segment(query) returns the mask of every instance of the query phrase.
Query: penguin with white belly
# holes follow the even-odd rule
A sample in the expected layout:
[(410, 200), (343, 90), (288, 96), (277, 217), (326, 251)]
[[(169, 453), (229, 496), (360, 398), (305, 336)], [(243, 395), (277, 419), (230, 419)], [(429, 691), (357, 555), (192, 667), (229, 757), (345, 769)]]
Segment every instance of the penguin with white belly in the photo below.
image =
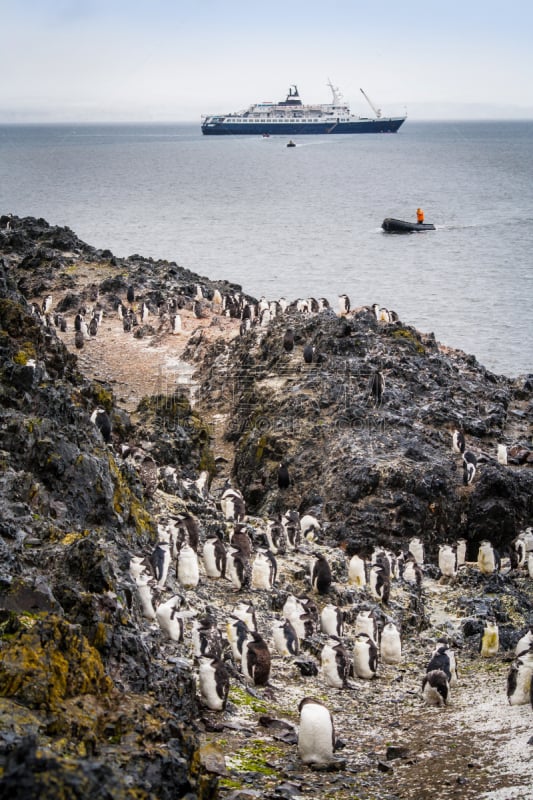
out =
[(190, 545), (186, 544), (181, 547), (178, 554), (176, 566), (176, 576), (179, 582), (184, 588), (189, 589), (195, 588), (199, 582), (199, 566), (197, 553)]
[(230, 678), (228, 670), (221, 660), (203, 656), (200, 660), (199, 673), (199, 683), (200, 691), (203, 703), (211, 710), (219, 711), (224, 710), (226, 705), (230, 686)]
[(378, 639), (378, 627), (376, 618), (372, 610), (363, 609), (358, 612), (355, 622), (355, 635), (362, 633), (368, 635), (376, 644)]
[(499, 647), (499, 629), (497, 623), (493, 620), (487, 620), (482, 635), (480, 643), (480, 656), (488, 658), (493, 657), (498, 653)]
[(273, 553), (269, 550), (258, 550), (252, 564), (251, 581), (251, 585), (252, 589), (261, 590), (270, 590), (274, 586), (277, 573), (277, 563)]
[(224, 544), (219, 535), (214, 535), (206, 540), (203, 549), (202, 557), (206, 573), (209, 578), (218, 578), (225, 577), (227, 556), (226, 550)]
[(322, 632), (330, 636), (342, 637), (344, 632), (344, 615), (339, 607), (329, 603), (322, 610), (320, 616), (320, 627)]
[(392, 620), (385, 625), (382, 631), (380, 639), (380, 651), (381, 661), (386, 664), (392, 665), (399, 664), (402, 658), (402, 652), (400, 632)]
[(303, 763), (325, 766), (332, 762), (335, 743), (335, 731), (333, 719), (331, 713), (323, 703), (311, 697), (305, 697), (299, 704), (298, 708), (300, 715), (298, 737), (298, 753)]
[(354, 645), (353, 656), (354, 673), (358, 677), (364, 679), (371, 679), (375, 677), (378, 665), (378, 652), (377, 645), (368, 635), (361, 633), (356, 636)]
[(348, 652), (338, 637), (330, 637), (322, 649), (321, 654), (321, 666), (322, 674), (328, 686), (335, 688), (341, 689), (346, 687), (350, 669), (350, 660)]
[(215, 617), (211, 614), (206, 614), (205, 616), (195, 621), (192, 630), (192, 635), (193, 655), (197, 658), (204, 656), (216, 659), (222, 658), (222, 641)]
[(171, 641), (178, 642), (183, 642), (184, 628), (184, 622), (183, 617), (178, 614), (182, 603), (183, 599), (180, 595), (175, 595), (167, 601), (158, 605), (155, 612), (157, 621), (161, 629)]
[(240, 663), (242, 659), (243, 648), (249, 634), (249, 630), (245, 622), (232, 614), (228, 619), (226, 625), (226, 634), (236, 663)]
[(507, 677), (507, 697), (510, 705), (521, 705), (529, 703), (532, 691), (533, 665), (533, 643), (528, 650), (523, 652), (521, 656), (513, 661), (509, 670)]
[(272, 632), (274, 645), (277, 651), (283, 656), (297, 656), (299, 653), (299, 639), (296, 631), (291, 622), (287, 619), (278, 619), (273, 622)]
[(366, 584), (366, 578), (365, 561), (359, 555), (355, 554), (350, 559), (348, 567), (348, 583), (358, 588), (363, 588)]

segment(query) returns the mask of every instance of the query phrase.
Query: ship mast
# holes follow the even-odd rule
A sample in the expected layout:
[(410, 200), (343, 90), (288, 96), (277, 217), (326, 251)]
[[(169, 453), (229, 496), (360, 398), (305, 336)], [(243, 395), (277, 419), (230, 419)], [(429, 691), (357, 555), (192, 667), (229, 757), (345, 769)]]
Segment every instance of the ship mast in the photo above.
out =
[(332, 106), (339, 106), (343, 105), (343, 97), (338, 88), (334, 86), (329, 78), (328, 79), (327, 86), (329, 87), (332, 93)]

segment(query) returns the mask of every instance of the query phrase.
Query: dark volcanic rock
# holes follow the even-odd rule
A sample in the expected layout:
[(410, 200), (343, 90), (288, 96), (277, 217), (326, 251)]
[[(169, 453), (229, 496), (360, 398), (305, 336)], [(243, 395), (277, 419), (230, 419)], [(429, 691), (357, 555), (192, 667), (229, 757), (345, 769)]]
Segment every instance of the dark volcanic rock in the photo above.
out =
[[(311, 317), (293, 312), (288, 320), (277, 320), (256, 340), (253, 331), (232, 344), (224, 360), (226, 370), (240, 378), (233, 388), (226, 439), (237, 442), (234, 474), (253, 512), (272, 515), (291, 503), (302, 513), (309, 511), (300, 500), (318, 490), (326, 499), (324, 515), (329, 535), (352, 551), (370, 551), (375, 543), (396, 548), (415, 534), (435, 556), (438, 542), (461, 536), (472, 542), (473, 551), (481, 538), (490, 538), (499, 546), (507, 545), (532, 518), (533, 471), (500, 466), (496, 460), (496, 444), (512, 435), (513, 381), (491, 373), (460, 351), (441, 352), (434, 338), (402, 324), (380, 325), (364, 311), (339, 320), (330, 311)], [(461, 461), (451, 452), (451, 431), (456, 425), (464, 428), (469, 448), (480, 455), (475, 483), (464, 488)], [(298, 342), (313, 343), (325, 357), (323, 364), (305, 364), (300, 352), (286, 353), (282, 338), (289, 323)], [(288, 462), (293, 483), (281, 499), (276, 486), (276, 467), (281, 460)], [(370, 392), (370, 380), (377, 367), (386, 375), (386, 388), (379, 406)], [(225, 377), (211, 367), (202, 391), (205, 397), (216, 391)]]
[[(1, 409), (0, 428), (2, 522), (0, 526), (0, 716), (9, 721), (0, 734), (0, 798), (131, 797), (132, 785), (138, 798), (213, 797), (217, 780), (204, 774), (197, 755), (198, 741), (190, 729), (198, 714), (195, 679), (188, 663), (166, 664), (159, 639), (145, 636), (128, 568), (130, 553), (152, 544), (157, 523), (136, 466), (122, 459), (122, 443), (136, 433), (126, 413), (117, 407), (110, 387), (89, 381), (78, 370), (77, 358), (65, 349), (51, 320), (29, 305), (26, 299), (67, 288), (61, 308), (68, 311), (98, 297), (98, 285), (75, 292), (70, 269), (78, 260), (93, 261), (101, 257), (68, 229), (52, 228), (43, 220), (2, 217), (0, 224), (0, 387)], [(89, 416), (96, 407), (104, 407), (113, 422), (112, 440), (107, 446)], [(178, 442), (189, 449), (182, 456), (183, 464), (207, 444), (199, 432), (196, 446), (185, 432)], [(181, 448), (173, 441), (167, 452), (174, 454)], [(110, 253), (100, 255), (110, 263)]]

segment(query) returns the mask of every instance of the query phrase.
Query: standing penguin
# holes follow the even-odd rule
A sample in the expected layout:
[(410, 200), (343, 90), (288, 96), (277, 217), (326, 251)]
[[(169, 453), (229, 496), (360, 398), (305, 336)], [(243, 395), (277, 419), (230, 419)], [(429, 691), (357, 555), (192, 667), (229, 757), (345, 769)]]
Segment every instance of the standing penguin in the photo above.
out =
[(445, 673), (439, 669), (434, 669), (425, 674), (422, 684), (422, 695), (427, 704), (441, 707), (447, 704), (449, 696), (449, 682)]
[(213, 578), (225, 577), (227, 554), (224, 544), (219, 535), (215, 535), (206, 540), (204, 545), (202, 557), (207, 576)]
[(88, 330), (89, 336), (94, 337), (97, 335), (98, 329), (98, 320), (96, 317), (92, 317), (90, 321), (88, 326)]
[(171, 561), (170, 544), (166, 542), (159, 542), (155, 547), (150, 557), (150, 561), (158, 587), (161, 588), (165, 586)]
[(192, 628), (192, 635), (193, 655), (197, 658), (204, 656), (219, 659), (222, 657), (222, 639), (218, 629), (216, 619), (212, 614), (208, 613), (203, 617), (194, 621)]
[(269, 590), (274, 586), (277, 573), (277, 563), (273, 554), (268, 550), (259, 550), (256, 555), (252, 565), (252, 570), (251, 583), (252, 589), (260, 589)]
[(292, 352), (294, 348), (294, 331), (290, 328), (286, 330), (283, 339), (283, 347), (286, 352)]
[(265, 532), (265, 538), (268, 545), (268, 549), (275, 555), (279, 554), (284, 555), (286, 552), (287, 542), (287, 538), (284, 526), (279, 520), (268, 520)]
[(369, 382), (369, 393), (374, 399), (376, 405), (381, 405), (385, 388), (385, 379), (383, 373), (380, 371), (375, 371), (371, 376)]
[(270, 653), (267, 645), (260, 634), (251, 630), (243, 648), (242, 665), (242, 672), (255, 686), (264, 686), (268, 681), (270, 673), (271, 661)]
[(388, 604), (390, 596), (390, 575), (388, 575), (386, 570), (381, 564), (376, 564), (371, 567), (369, 575), (369, 585), (372, 596), (386, 605)]
[(237, 523), (232, 534), (231, 533), (230, 543), (232, 548), (239, 551), (243, 558), (249, 559), (252, 555), (253, 549), (252, 541), (247, 529), (242, 523)]
[(322, 610), (320, 616), (320, 627), (322, 632), (330, 636), (342, 637), (344, 632), (344, 615), (339, 607), (329, 603)]
[(179, 610), (183, 599), (179, 595), (175, 595), (165, 602), (158, 605), (155, 613), (157, 621), (161, 629), (168, 637), (172, 641), (179, 642), (183, 642), (184, 628), (183, 618), (179, 614)]
[(483, 574), (489, 575), (499, 570), (500, 566), (500, 558), (498, 553), (489, 541), (483, 540), (479, 546), (477, 563), (480, 571)]
[(455, 429), (452, 434), (452, 451), (457, 454), (464, 454), (466, 445), (464, 433), (459, 429)]
[(311, 697), (305, 697), (299, 704), (298, 709), (300, 714), (298, 738), (298, 753), (302, 761), (306, 764), (313, 764), (325, 766), (332, 761), (335, 744), (335, 731), (332, 715), (323, 703)]
[(350, 659), (347, 651), (338, 637), (330, 637), (322, 649), (321, 654), (321, 668), (323, 676), (328, 686), (335, 688), (341, 689), (346, 687), (350, 669)]
[(341, 294), (338, 298), (339, 316), (345, 316), (349, 313), (351, 305), (349, 297), (345, 294)]
[(450, 649), (445, 640), (439, 640), (430, 660), (426, 668), (426, 672), (430, 672), (434, 670), (439, 670), (445, 673), (450, 687), (457, 683), (457, 665), (454, 651)]
[(495, 621), (491, 620), (487, 620), (482, 635), (480, 645), (480, 655), (483, 657), (492, 657), (496, 655), (499, 649), (499, 628)]
[(316, 623), (314, 616), (308, 609), (302, 599), (298, 598), (290, 594), (284, 604), (282, 612), (284, 617), (291, 622), (299, 639), (305, 639), (311, 637), (315, 633)]
[(240, 663), (242, 660), (243, 648), (249, 634), (249, 630), (245, 622), (241, 619), (233, 615), (228, 618), (226, 625), (226, 631), (228, 640), (236, 663)]
[(457, 563), (456, 554), (450, 545), (444, 544), (439, 547), (438, 558), (438, 564), (442, 577), (455, 577), (457, 573)]
[(468, 485), (472, 483), (476, 473), (477, 462), (477, 458), (472, 451), (465, 451), (463, 454), (463, 481), (464, 485)]
[(291, 480), (288, 468), (286, 462), (280, 462), (277, 473), (277, 480), (278, 488), (282, 490), (288, 489), (291, 485)]
[(508, 459), (507, 446), (501, 443), (497, 445), (497, 462), (501, 465), (507, 465)]
[(248, 558), (238, 549), (231, 548), (227, 556), (226, 572), (226, 576), (231, 582), (236, 592), (248, 587), (251, 580), (251, 566)]
[(239, 490), (227, 485), (223, 492), (220, 502), (221, 508), (226, 520), (243, 521), (246, 515), (246, 510), (244, 500), (241, 492)]
[(135, 581), (137, 589), (137, 595), (140, 602), (141, 603), (142, 613), (145, 618), (151, 621), (156, 620), (156, 615), (153, 603), (153, 598), (152, 591), (154, 584), (153, 578), (151, 576), (140, 574)]
[(135, 299), (135, 291), (133, 285), (129, 285), (127, 289), (127, 300), (130, 305), (134, 303)]
[(181, 548), (177, 557), (176, 572), (176, 576), (180, 584), (185, 588), (191, 589), (197, 587), (199, 580), (199, 570), (198, 557), (194, 549), (189, 544), (184, 544)]
[(527, 551), (526, 543), (523, 537), (519, 536), (512, 542), (511, 559), (511, 564), (513, 568), (521, 568), (526, 562)]
[(413, 556), (418, 565), (422, 567), (424, 563), (424, 547), (422, 541), (417, 537), (415, 537), (410, 540), (409, 545), (409, 551)]
[(422, 570), (415, 559), (412, 554), (408, 554), (404, 560), (401, 572), (401, 576), (402, 580), (409, 584), (414, 585), (418, 589), (422, 587), (423, 574)]
[(522, 653), (520, 657), (514, 660), (510, 667), (507, 677), (507, 697), (510, 705), (520, 705), (529, 703), (532, 694), (533, 664), (533, 644), (529, 649)]
[(386, 664), (400, 664), (402, 656), (401, 640), (400, 633), (394, 622), (391, 621), (385, 625), (381, 634), (380, 643), (380, 651), (381, 661)]
[(376, 644), (378, 639), (378, 628), (375, 616), (372, 610), (367, 610), (363, 609), (358, 612), (355, 622), (355, 627), (354, 631), (355, 635), (361, 634), (365, 634), (371, 638)]
[(112, 428), (109, 416), (103, 408), (96, 408), (91, 415), (91, 421), (99, 430), (105, 443), (109, 443), (111, 440), (111, 436)]
[(355, 586), (358, 588), (363, 588), (366, 584), (365, 560), (355, 553), (349, 561), (348, 570), (348, 583)]
[(309, 364), (313, 363), (314, 358), (315, 354), (315, 347), (310, 344), (306, 344), (303, 349), (303, 356), (305, 364)]
[(299, 653), (299, 640), (295, 629), (291, 622), (287, 619), (276, 619), (273, 623), (272, 633), (274, 645), (279, 653), (283, 656), (297, 656)]
[(371, 679), (375, 677), (378, 665), (378, 652), (377, 645), (367, 634), (361, 633), (356, 636), (354, 645), (353, 656), (354, 673), (358, 677), (364, 679)]
[(282, 524), (284, 528), (287, 543), (289, 544), (292, 549), (296, 550), (299, 548), (301, 541), (301, 526), (299, 513), (295, 510), (289, 510), (282, 516)]
[(457, 541), (456, 546), (456, 558), (457, 568), (463, 566), (466, 562), (467, 542), (463, 537)]
[(211, 710), (219, 711), (225, 708), (229, 692), (230, 684), (230, 679), (228, 670), (221, 660), (205, 656), (200, 659), (199, 676), (199, 681), (200, 691), (203, 703)]
[(332, 582), (332, 576), (330, 567), (326, 557), (322, 554), (316, 552), (311, 574), (311, 581), (314, 590), (323, 596), (329, 592)]

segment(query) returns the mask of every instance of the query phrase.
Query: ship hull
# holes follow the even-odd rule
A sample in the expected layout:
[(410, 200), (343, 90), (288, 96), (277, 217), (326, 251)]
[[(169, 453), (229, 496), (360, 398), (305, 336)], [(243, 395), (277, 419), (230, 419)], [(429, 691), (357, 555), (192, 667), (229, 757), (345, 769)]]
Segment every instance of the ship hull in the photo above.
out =
[(352, 134), (373, 133), (396, 133), (405, 120), (405, 116), (396, 118), (362, 119), (346, 122), (330, 122), (306, 123), (284, 122), (276, 123), (246, 122), (232, 123), (228, 121), (214, 121), (206, 120), (201, 127), (203, 135), (250, 135), (261, 136), (266, 134), (271, 135), (296, 136), (305, 135)]

